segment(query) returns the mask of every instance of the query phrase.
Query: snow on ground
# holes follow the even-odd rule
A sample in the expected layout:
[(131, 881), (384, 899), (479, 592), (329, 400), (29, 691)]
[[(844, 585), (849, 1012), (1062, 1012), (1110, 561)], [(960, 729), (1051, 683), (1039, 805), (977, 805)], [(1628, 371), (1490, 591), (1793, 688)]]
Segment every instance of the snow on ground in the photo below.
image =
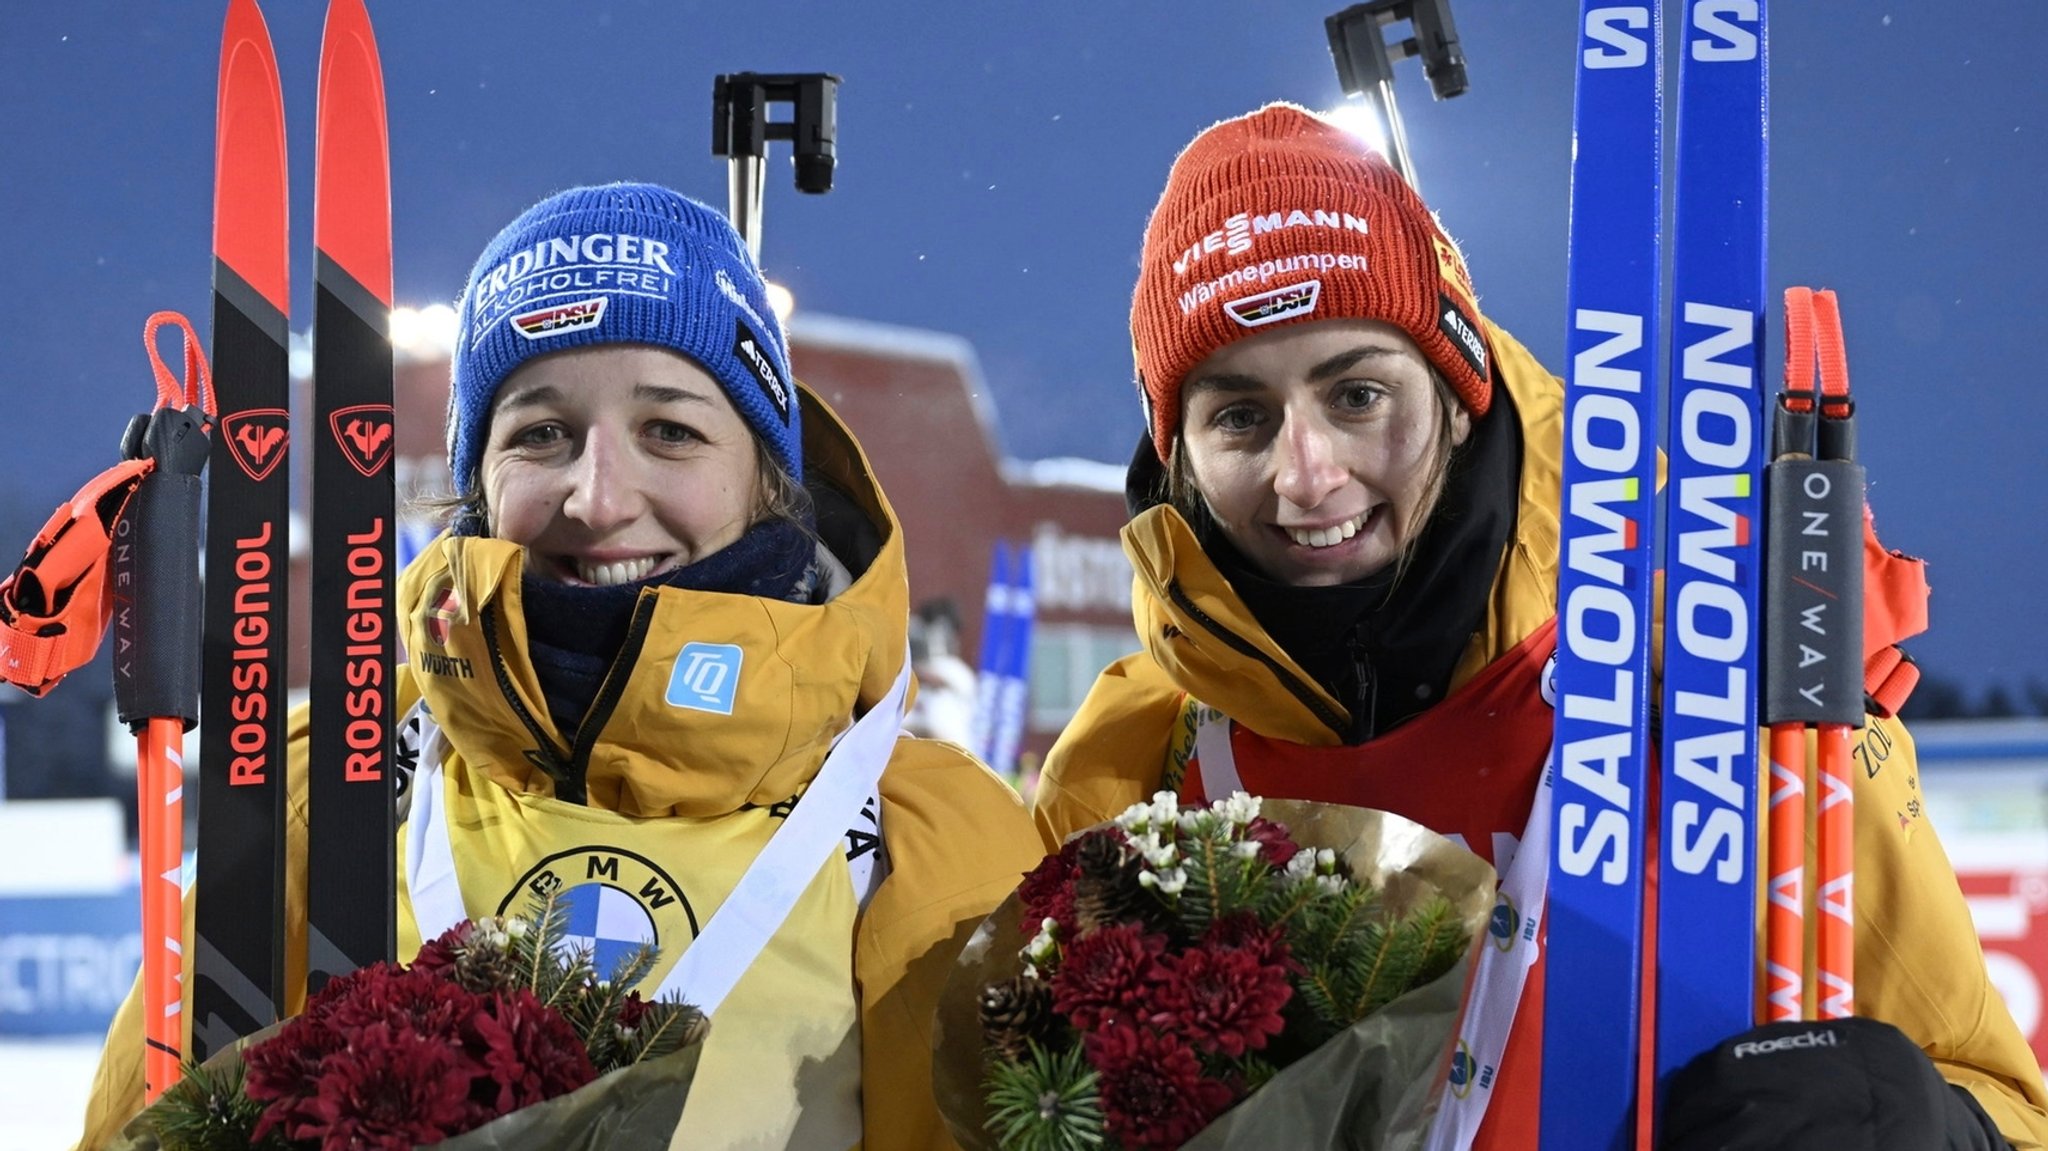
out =
[(101, 1045), (99, 1035), (41, 1039), (0, 1039), (0, 1151), (66, 1151), (80, 1134), (85, 1103)]

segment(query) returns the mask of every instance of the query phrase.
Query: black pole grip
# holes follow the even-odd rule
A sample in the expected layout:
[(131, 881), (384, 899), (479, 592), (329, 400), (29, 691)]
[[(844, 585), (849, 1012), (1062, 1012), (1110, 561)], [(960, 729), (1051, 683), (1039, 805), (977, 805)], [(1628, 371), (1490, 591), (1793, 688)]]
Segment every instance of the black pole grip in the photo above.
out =
[(176, 718), (190, 731), (198, 717), (202, 612), (199, 572), (201, 473), (209, 452), (209, 437), (203, 413), (194, 408), (158, 408), (137, 444), (128, 447), (157, 462), (114, 527), (112, 555), (115, 698), (119, 719), (137, 730), (151, 718)]
[(1773, 462), (1767, 470), (1763, 715), (1765, 723), (1828, 723), (1861, 726), (1864, 716), (1862, 523), (1864, 472), (1854, 461), (1792, 458)]

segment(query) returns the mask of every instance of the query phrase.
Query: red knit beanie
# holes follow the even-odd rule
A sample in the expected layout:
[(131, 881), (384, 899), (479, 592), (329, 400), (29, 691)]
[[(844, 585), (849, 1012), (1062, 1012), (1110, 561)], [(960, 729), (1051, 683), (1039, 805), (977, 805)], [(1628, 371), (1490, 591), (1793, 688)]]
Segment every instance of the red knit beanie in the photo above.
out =
[(1355, 136), (1295, 105), (1276, 102), (1244, 117), (1219, 123), (1198, 135), (1178, 157), (1146, 229), (1130, 319), (1136, 365), (1156, 450), (1166, 460), (1180, 423), (1181, 388), (1187, 373), (1215, 350), (1268, 326), (1344, 317), (1387, 321), (1407, 332), (1475, 417), (1486, 414), (1491, 398), (1490, 358), (1464, 261), (1418, 196), (1393, 167)]

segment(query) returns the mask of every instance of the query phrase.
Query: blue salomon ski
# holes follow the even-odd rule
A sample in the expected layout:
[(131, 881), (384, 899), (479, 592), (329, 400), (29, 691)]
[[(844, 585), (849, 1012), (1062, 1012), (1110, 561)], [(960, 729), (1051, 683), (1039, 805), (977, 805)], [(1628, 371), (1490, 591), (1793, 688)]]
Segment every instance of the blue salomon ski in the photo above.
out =
[(1761, 812), (1757, 717), (1765, 394), (1760, 377), (1765, 311), (1767, 46), (1765, 0), (1684, 0), (1677, 118), (1670, 405), (1663, 563), (1665, 571), (1661, 771), (1662, 827), (1656, 949), (1656, 1068), (1659, 1087), (1686, 1061), (1755, 1023), (1756, 836)]
[(1658, 422), (1656, 396), (1661, 170), (1661, 19), (1652, 4), (1582, 3), (1574, 119), (1558, 644), (1553, 847), (1548, 905), (1541, 1147), (1582, 1151), (1627, 1148), (1633, 1134), (1639, 1042), (1644, 835), (1655, 814), (1649, 807), (1649, 699), (1652, 557)]

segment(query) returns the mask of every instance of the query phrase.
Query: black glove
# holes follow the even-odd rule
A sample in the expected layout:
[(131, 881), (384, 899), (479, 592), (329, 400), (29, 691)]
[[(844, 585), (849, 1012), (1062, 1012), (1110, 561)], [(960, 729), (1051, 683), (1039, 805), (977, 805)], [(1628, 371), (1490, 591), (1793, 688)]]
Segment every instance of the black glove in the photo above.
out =
[(1696, 1058), (1670, 1079), (1658, 1139), (1664, 1151), (2012, 1151), (1971, 1095), (1943, 1080), (1926, 1054), (1896, 1026), (1861, 1017), (1821, 1022), (1774, 1023), (1739, 1034)]

